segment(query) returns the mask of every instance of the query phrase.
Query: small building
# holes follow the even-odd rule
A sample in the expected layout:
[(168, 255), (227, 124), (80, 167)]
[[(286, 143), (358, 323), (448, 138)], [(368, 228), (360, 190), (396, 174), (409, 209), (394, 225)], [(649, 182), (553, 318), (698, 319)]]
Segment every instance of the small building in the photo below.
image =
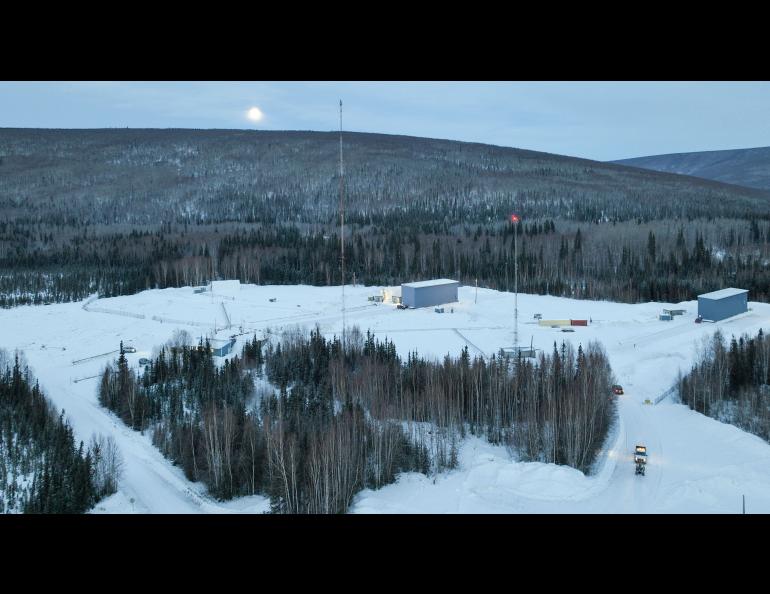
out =
[(453, 303), (458, 301), (458, 295), (459, 281), (447, 279), (437, 279), (433, 280), (401, 284), (401, 291), (402, 303), (413, 308), (420, 308)]
[(672, 321), (673, 317), (670, 313), (666, 313), (665, 309), (664, 312), (659, 315), (659, 320), (662, 321)]
[(555, 320), (548, 320), (540, 319), (538, 323), (539, 326), (552, 327), (568, 326), (572, 325), (571, 320), (567, 319)]
[(536, 353), (537, 349), (530, 347), (523, 346), (521, 347), (504, 347), (500, 349), (504, 355), (515, 357), (518, 351), (522, 358), (535, 358), (537, 357)]
[(663, 313), (671, 316), (684, 315), (687, 311), (683, 309), (663, 309)]
[(748, 311), (747, 300), (748, 294), (748, 290), (733, 288), (726, 288), (721, 290), (703, 294), (698, 296), (698, 313), (704, 320), (719, 321)]
[(215, 357), (223, 357), (231, 353), (236, 342), (235, 338), (232, 338), (228, 340), (224, 340), (214, 339), (210, 340), (210, 345), (212, 353)]
[(240, 294), (240, 280), (223, 280), (221, 281), (210, 281), (209, 289), (215, 296), (226, 297), (234, 299)]

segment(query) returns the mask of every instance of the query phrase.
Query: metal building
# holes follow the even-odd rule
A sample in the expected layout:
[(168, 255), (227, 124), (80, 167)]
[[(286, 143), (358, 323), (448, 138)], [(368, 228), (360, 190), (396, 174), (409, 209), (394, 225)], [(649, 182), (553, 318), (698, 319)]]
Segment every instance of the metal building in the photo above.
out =
[(410, 307), (417, 308), (441, 305), (458, 301), (458, 295), (459, 281), (447, 279), (438, 279), (432, 280), (401, 284), (401, 291), (402, 303)]
[(530, 347), (524, 346), (519, 347), (506, 347), (500, 348), (503, 354), (514, 357), (516, 356), (517, 351), (520, 353), (522, 358), (537, 358), (537, 349)]
[(698, 313), (704, 320), (715, 321), (719, 321), (748, 311), (747, 302), (748, 290), (733, 288), (727, 288), (698, 296)]
[(214, 339), (210, 340), (210, 344), (212, 352), (215, 357), (223, 357), (231, 353), (236, 342), (235, 338), (230, 338), (232, 339), (226, 340)]

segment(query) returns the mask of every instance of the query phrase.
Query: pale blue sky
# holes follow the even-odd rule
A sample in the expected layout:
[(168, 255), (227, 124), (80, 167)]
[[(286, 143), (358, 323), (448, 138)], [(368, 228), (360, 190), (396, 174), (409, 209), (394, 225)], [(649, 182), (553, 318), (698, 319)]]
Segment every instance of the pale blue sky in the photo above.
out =
[[(770, 146), (770, 82), (0, 82), (0, 127), (85, 128), (110, 127), (155, 128), (242, 128), (276, 130), (337, 130), (339, 98), (344, 102), (344, 129), (349, 130), (473, 141), (604, 160), (665, 153)], [(246, 110), (257, 105), (265, 115), (257, 124), (246, 119)]]

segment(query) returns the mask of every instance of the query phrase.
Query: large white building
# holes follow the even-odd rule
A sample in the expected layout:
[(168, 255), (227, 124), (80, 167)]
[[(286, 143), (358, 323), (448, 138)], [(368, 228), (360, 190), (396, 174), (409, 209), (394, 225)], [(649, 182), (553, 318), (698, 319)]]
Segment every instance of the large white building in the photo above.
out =
[(434, 280), (422, 281), (410, 283), (405, 283), (401, 285), (401, 293), (402, 303), (410, 307), (419, 308), (458, 302), (458, 295), (459, 281), (447, 279), (436, 279)]
[(715, 321), (719, 321), (748, 311), (747, 302), (748, 290), (733, 288), (726, 288), (720, 290), (704, 294), (698, 296), (698, 313), (704, 320)]

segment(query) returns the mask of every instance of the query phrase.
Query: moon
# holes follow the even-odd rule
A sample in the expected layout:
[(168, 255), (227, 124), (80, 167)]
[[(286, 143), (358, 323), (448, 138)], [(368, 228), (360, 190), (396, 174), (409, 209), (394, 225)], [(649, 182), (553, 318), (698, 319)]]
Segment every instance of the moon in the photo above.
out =
[(247, 112), (247, 116), (251, 121), (258, 122), (263, 119), (263, 112), (257, 107), (255, 106), (250, 108)]

